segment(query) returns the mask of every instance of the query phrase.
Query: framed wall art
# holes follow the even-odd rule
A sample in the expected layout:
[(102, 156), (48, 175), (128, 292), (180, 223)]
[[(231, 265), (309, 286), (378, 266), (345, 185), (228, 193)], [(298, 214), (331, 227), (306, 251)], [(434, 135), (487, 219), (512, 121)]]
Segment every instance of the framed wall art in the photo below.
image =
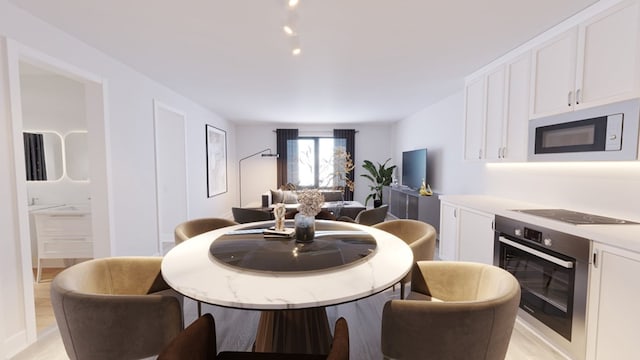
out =
[(207, 172), (207, 193), (208, 197), (212, 197), (224, 193), (228, 191), (227, 184), (227, 158), (226, 135), (225, 131), (210, 125), (205, 125), (206, 130)]

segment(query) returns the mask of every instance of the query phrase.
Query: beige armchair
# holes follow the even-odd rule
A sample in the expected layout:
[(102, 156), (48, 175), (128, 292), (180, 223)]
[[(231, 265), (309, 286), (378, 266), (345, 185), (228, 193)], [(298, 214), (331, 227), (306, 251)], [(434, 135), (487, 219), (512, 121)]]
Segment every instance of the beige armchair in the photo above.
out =
[(173, 291), (165, 282), (160, 273), (161, 257), (121, 257), (90, 260), (67, 268), (55, 277), (51, 285), (51, 300), (55, 316), (67, 354), (72, 359), (137, 359), (157, 355), (183, 328), (182, 296)]
[(237, 222), (222, 218), (203, 218), (186, 221), (176, 226), (174, 233), (176, 245), (190, 238), (203, 233), (221, 228), (238, 224)]
[(383, 310), (381, 344), (383, 353), (386, 358), (409, 359), (428, 359), (501, 360), (505, 357), (513, 328), (520, 299), (520, 287), (518, 281), (508, 272), (495, 266), (476, 263), (432, 261), (422, 261), (414, 265), (411, 292), (406, 300), (392, 300), (386, 303)]
[[(407, 243), (410, 247), (413, 253), (414, 258), (414, 262), (429, 260), (433, 260), (434, 256), (436, 239), (436, 231), (434, 227), (427, 223), (415, 220), (407, 219), (399, 219), (384, 222), (374, 225), (375, 228), (388, 232), (398, 237)], [(405, 284), (411, 280), (411, 272), (400, 281), (401, 299), (404, 298), (405, 289)]]
[(352, 222), (364, 225), (368, 225), (371, 226), (380, 223), (384, 221), (388, 212), (388, 205), (385, 204), (377, 208), (367, 209), (362, 211), (358, 213), (355, 219), (351, 219), (350, 217), (346, 216), (341, 216), (337, 219), (340, 221)]

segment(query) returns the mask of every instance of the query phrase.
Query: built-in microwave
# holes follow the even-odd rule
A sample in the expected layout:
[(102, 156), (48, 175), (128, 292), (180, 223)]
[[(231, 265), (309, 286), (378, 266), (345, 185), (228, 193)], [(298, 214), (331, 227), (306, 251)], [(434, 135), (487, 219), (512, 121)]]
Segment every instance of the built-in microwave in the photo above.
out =
[(529, 127), (529, 142), (528, 161), (571, 161), (602, 160), (634, 160), (638, 158), (640, 111), (640, 99), (634, 99), (591, 108), (530, 120)]

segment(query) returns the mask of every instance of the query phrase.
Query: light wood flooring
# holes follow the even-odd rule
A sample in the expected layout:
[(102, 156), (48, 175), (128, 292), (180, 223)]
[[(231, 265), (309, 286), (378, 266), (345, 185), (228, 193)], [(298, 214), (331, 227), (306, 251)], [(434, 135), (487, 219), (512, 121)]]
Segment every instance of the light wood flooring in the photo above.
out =
[[(327, 308), (327, 314), (332, 325), (339, 316), (345, 317), (349, 323), (351, 356), (352, 360), (383, 359), (380, 350), (380, 326), (382, 307), (387, 300), (399, 298), (399, 291), (390, 289), (374, 296), (354, 302)], [(224, 308), (213, 306), (203, 305), (203, 311), (212, 313), (216, 321), (218, 350), (249, 350), (252, 346), (259, 316), (259, 312)], [(531, 333), (521, 323), (516, 323), (510, 344), (506, 359), (511, 360), (561, 360), (565, 358)], [(51, 327), (39, 333), (38, 341), (27, 349), (12, 359), (18, 360), (49, 360), (68, 359), (65, 352), (57, 327)], [(185, 320), (187, 324), (196, 319), (197, 312), (195, 302), (185, 299)]]
[[(37, 333), (39, 334), (44, 330), (55, 325), (56, 322), (50, 300), (50, 288), (51, 280), (60, 272), (65, 268), (43, 268), (42, 270), (41, 283), (34, 283), (34, 296), (35, 300), (36, 322)], [(33, 269), (34, 273), (34, 280), (35, 278), (36, 269)]]

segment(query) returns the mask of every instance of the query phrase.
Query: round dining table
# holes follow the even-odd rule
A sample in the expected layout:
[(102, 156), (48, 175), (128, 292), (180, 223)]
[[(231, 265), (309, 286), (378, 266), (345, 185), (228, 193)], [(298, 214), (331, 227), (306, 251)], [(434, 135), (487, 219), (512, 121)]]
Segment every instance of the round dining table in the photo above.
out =
[[(161, 266), (162, 276), (171, 287), (188, 298), (215, 305), (239, 309), (262, 310), (254, 347), (254, 351), (327, 354), (332, 339), (324, 307), (353, 301), (376, 294), (398, 283), (411, 269), (413, 262), (413, 253), (404, 241), (393, 235), (372, 227), (345, 222), (316, 220), (316, 236), (311, 243), (298, 243), (295, 238), (263, 233), (274, 225), (273, 221), (259, 222), (230, 226), (198, 235), (176, 246), (164, 256)], [(288, 221), (285, 226), (292, 227), (294, 223)]]

